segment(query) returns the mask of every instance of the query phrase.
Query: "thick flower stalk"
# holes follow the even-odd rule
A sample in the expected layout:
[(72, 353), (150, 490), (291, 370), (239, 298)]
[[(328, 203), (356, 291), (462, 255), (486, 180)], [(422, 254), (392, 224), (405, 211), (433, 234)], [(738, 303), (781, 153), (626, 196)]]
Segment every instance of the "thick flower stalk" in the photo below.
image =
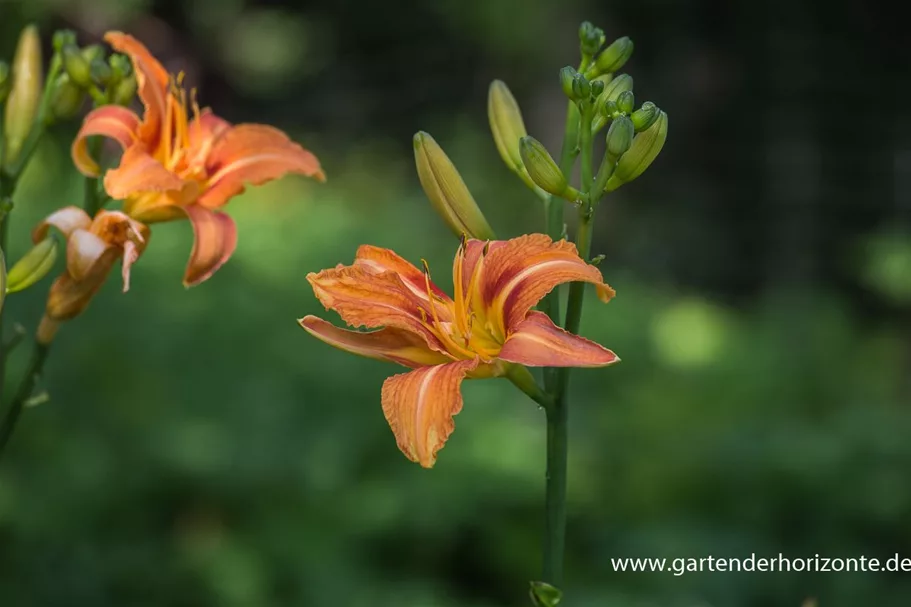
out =
[(145, 46), (131, 36), (118, 32), (108, 32), (104, 38), (113, 48), (131, 57), (138, 82), (138, 94), (145, 108), (141, 117), (125, 107), (110, 105), (99, 107), (87, 115), (72, 147), (73, 160), (78, 169), (87, 176), (99, 176), (101, 169), (88, 150), (87, 138), (98, 134), (115, 140), (124, 150), (118, 166), (106, 172), (103, 183), (108, 196), (124, 202), (123, 212), (137, 221), (151, 223), (186, 218), (193, 226), (195, 240), (184, 278), (187, 287), (208, 279), (233, 254), (237, 241), (236, 227), (230, 216), (219, 210), (233, 197), (243, 192), (246, 184), (261, 184), (291, 172), (322, 180), (325, 176), (316, 157), (274, 127), (258, 124), (232, 124), (197, 105), (194, 90), (188, 96), (182, 85), (182, 76), (171, 76)]
[(411, 460), (429, 468), (455, 427), (453, 417), (462, 409), (461, 382), (466, 378), (486, 378), (506, 376), (514, 365), (538, 367), (601, 367), (620, 360), (608, 349), (557, 327), (546, 315), (532, 309), (555, 286), (575, 280), (595, 284), (599, 298), (606, 303), (615, 294), (596, 267), (582, 261), (572, 243), (554, 242), (546, 235), (532, 234), (506, 241), (467, 240), (460, 245), (453, 266), (454, 296), (450, 297), (432, 282), (427, 265), (422, 271), (392, 251), (367, 245), (359, 248), (354, 263), (307, 275), (316, 296), (327, 309), (335, 310), (348, 325), (379, 330), (364, 332), (341, 329), (313, 315), (299, 320), (304, 329), (326, 343), (353, 353), (396, 363), (414, 370), (387, 378), (382, 389), (382, 409), (402, 452)]

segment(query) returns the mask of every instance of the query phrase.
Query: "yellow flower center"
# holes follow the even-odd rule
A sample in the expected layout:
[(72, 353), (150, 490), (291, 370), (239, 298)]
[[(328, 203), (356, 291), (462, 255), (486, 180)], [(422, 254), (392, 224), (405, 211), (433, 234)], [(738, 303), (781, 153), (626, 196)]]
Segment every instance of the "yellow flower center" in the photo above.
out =
[(188, 103), (187, 91), (182, 87), (184, 75), (181, 71), (176, 77), (172, 77), (166, 97), (166, 105), (159, 142), (154, 157), (170, 171), (185, 179), (193, 179), (204, 182), (206, 176), (204, 166), (198, 161), (200, 154), (194, 154), (195, 158), (189, 156), (191, 140), (190, 135), (190, 116), (199, 124), (200, 109), (196, 99), (196, 89), (191, 89)]
[[(478, 282), (483, 264), (483, 254), (476, 264), (468, 283), (467, 288), (463, 288), (463, 268), (465, 249), (464, 242), (457, 254), (456, 266), (454, 274), (454, 296), (452, 302), (444, 301), (432, 292), (429, 267), (423, 261), (426, 287), (432, 317), (424, 321), (452, 355), (460, 359), (472, 359), (479, 357), (485, 361), (491, 361), (495, 359), (502, 348), (505, 336), (490, 320), (482, 301)], [(451, 313), (445, 316), (453, 318), (451, 322), (442, 321), (437, 307), (445, 307)]]

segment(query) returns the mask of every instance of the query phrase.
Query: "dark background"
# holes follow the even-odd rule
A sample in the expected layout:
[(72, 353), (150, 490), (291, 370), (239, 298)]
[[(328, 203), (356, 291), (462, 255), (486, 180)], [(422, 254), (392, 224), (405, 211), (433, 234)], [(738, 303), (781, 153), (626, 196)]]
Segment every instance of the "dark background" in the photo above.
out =
[[(911, 556), (911, 112), (906, 25), (884, 4), (854, 2), (486, 1), (331, 2), (7, 0), (0, 2), (0, 56), (10, 57), (21, 26), (37, 21), (47, 42), (55, 28), (74, 28), (86, 45), (112, 27), (133, 33), (199, 90), (201, 102), (232, 121), (272, 122), (319, 155), (330, 179), (324, 186), (293, 177), (252, 190), (229, 205), (242, 234), (237, 254), (211, 281), (186, 292), (179, 283), (191, 236), (185, 223), (156, 226), (153, 244), (135, 268), (129, 295), (110, 283), (84, 315), (60, 332), (46, 371), (50, 402), (29, 410), (0, 465), (0, 602), (5, 606), (265, 606), (310, 605), (424, 607), (525, 605), (526, 582), (538, 575), (543, 511), (544, 428), (542, 412), (503, 381), (470, 382), (455, 432), (432, 472), (410, 463), (399, 453), (379, 407), (380, 385), (396, 368), (329, 349), (301, 332), (294, 319), (322, 311), (306, 282), (306, 273), (351, 260), (359, 242), (391, 247), (413, 261), (425, 257), (443, 281), (457, 244), (423, 197), (414, 171), (410, 138), (416, 130), (428, 130), (455, 161), (497, 232), (506, 237), (542, 229), (541, 205), (499, 160), (486, 123), (486, 89), (493, 78), (506, 80), (522, 107), (529, 131), (557, 153), (566, 102), (556, 82), (559, 67), (578, 63), (576, 29), (583, 18), (636, 42), (636, 53), (624, 69), (635, 77), (637, 100), (653, 100), (669, 114), (669, 142), (647, 174), (609, 197), (598, 212), (594, 249), (619, 296), (605, 308), (588, 301), (582, 330), (624, 358), (618, 367), (573, 374), (566, 600), (567, 606), (796, 607), (814, 596), (822, 607), (911, 605), (911, 579), (907, 573), (618, 573), (609, 559), (620, 557), (888, 557)], [(53, 209), (80, 201), (81, 183), (67, 155), (77, 124), (56, 127), (43, 144), (18, 193), (10, 258), (26, 251), (30, 227)], [(50, 277), (26, 293), (8, 298), (6, 314), (31, 329), (40, 316)], [(17, 379), (25, 355), (23, 346), (9, 375)]]

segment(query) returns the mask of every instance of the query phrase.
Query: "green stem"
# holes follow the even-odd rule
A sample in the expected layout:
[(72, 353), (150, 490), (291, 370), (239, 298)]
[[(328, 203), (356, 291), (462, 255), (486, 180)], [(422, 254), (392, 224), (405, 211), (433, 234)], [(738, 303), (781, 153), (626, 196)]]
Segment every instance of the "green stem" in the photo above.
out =
[[(94, 217), (102, 205), (102, 198), (99, 194), (99, 178), (86, 176), (84, 179), (84, 197), (83, 206), (85, 210), (90, 217)], [(96, 159), (99, 155), (103, 141), (100, 137), (91, 137), (88, 143), (88, 151), (92, 158)]]
[(0, 455), (1, 457), (16, 425), (25, 404), (32, 395), (37, 381), (41, 374), (48, 353), (49, 345), (36, 344), (31, 360), (11, 403), (0, 425)]
[[(544, 545), (543, 580), (558, 588), (562, 586), (565, 545), (567, 469), (568, 455), (568, 392), (569, 368), (559, 368), (554, 371), (552, 378), (554, 401), (552, 406), (547, 408), (546, 511), (546, 531)], [(592, 221), (591, 189), (592, 185), (592, 137), (591, 130), (592, 110), (590, 105), (585, 105), (579, 123), (581, 162), (581, 190), (583, 194), (583, 203), (580, 207), (580, 218), (576, 240), (576, 245), (582, 258), (587, 259), (590, 252)], [(575, 282), (570, 285), (565, 328), (576, 334), (580, 323), (585, 283)]]

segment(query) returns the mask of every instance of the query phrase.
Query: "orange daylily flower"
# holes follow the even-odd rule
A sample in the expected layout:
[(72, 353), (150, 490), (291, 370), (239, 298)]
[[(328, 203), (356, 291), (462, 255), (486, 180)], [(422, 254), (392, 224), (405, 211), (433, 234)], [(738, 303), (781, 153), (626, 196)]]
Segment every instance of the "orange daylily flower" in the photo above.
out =
[(124, 150), (119, 166), (106, 172), (103, 186), (112, 198), (124, 201), (123, 211), (132, 218), (147, 223), (187, 218), (193, 226), (195, 241), (184, 279), (185, 286), (195, 285), (209, 278), (233, 253), (237, 241), (236, 226), (228, 215), (218, 210), (250, 184), (258, 185), (292, 172), (325, 181), (325, 176), (316, 157), (274, 127), (257, 124), (232, 124), (218, 117), (208, 109), (200, 110), (192, 94), (189, 100), (181, 86), (181, 77), (171, 77), (144, 45), (129, 35), (118, 32), (108, 32), (104, 38), (114, 49), (129, 56), (133, 63), (144, 112), (141, 118), (129, 109), (114, 105), (101, 106), (88, 114), (72, 146), (72, 157), (77, 168), (87, 176), (99, 176), (100, 168), (87, 150), (87, 137), (101, 135), (117, 141)]
[(615, 294), (596, 267), (581, 260), (574, 245), (535, 233), (507, 241), (466, 240), (459, 248), (453, 267), (454, 297), (450, 298), (430, 280), (429, 269), (420, 270), (390, 250), (366, 245), (359, 248), (354, 263), (306, 276), (322, 305), (337, 312), (348, 325), (379, 330), (364, 332), (341, 329), (315, 316), (307, 316), (298, 322), (311, 334), (330, 345), (363, 356), (395, 362), (414, 370), (387, 378), (382, 388), (382, 408), (403, 454), (429, 469), (454, 428), (453, 416), (463, 408), (460, 387), (463, 378), (483, 378), (503, 376), (511, 364), (551, 367), (601, 367), (620, 360), (611, 350), (557, 327), (547, 315), (531, 309), (558, 284), (574, 281), (594, 283), (600, 300), (606, 302)]
[(147, 246), (150, 235), (148, 227), (123, 213), (116, 211), (100, 211), (93, 220), (81, 207), (69, 206), (52, 213), (33, 230), (32, 237), (35, 244), (45, 239), (50, 227), (58, 229), (66, 239), (66, 268), (63, 274), (52, 284), (45, 311), (46, 318), (55, 323), (73, 318), (82, 312), (103, 284), (116, 261), (122, 257), (123, 292), (129, 290), (130, 268)]

